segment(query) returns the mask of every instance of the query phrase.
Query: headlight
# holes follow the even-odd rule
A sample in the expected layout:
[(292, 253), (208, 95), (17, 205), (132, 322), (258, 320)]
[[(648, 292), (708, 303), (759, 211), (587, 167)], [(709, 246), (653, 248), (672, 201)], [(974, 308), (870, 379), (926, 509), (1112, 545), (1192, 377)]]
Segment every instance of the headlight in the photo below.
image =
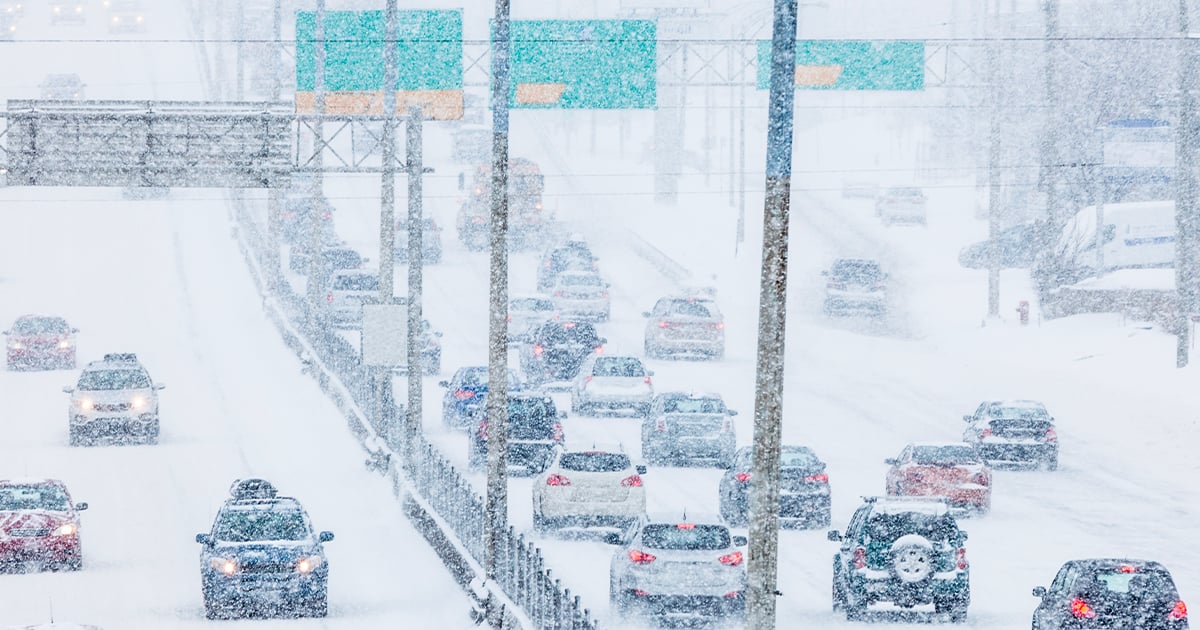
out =
[(238, 569), (237, 564), (235, 560), (226, 558), (215, 557), (210, 559), (210, 566), (214, 569), (226, 575), (232, 575), (236, 573)]
[(71, 347), (72, 343), (68, 338), (63, 340), (58, 343), (58, 348), (62, 349), (66, 349)]
[(320, 567), (324, 563), (324, 559), (320, 556), (309, 556), (299, 560), (296, 567), (298, 572), (306, 574), (310, 573)]
[(85, 398), (82, 398), (77, 401), (79, 408), (84, 411), (91, 411), (95, 408), (95, 404), (93, 400)]
[(72, 523), (68, 523), (59, 527), (53, 532), (55, 536), (69, 536), (75, 534), (77, 531), (77, 526)]
[(144, 397), (140, 396), (135, 396), (131, 401), (131, 407), (135, 410), (139, 410), (144, 409), (147, 405), (147, 401)]

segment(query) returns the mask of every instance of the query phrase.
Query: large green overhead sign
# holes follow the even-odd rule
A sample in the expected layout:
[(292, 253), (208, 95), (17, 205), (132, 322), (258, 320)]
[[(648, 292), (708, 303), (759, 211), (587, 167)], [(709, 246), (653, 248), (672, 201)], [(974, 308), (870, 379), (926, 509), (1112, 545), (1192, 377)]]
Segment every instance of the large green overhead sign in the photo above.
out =
[(511, 87), (510, 106), (517, 108), (582, 109), (653, 109), (656, 105), (656, 24), (649, 20), (539, 20), (510, 22), (511, 54)]
[[(461, 119), (463, 106), (462, 95), (463, 58), (462, 10), (410, 10), (398, 12), (397, 60), (398, 82), (390, 88), (396, 90), (398, 111), (402, 112), (412, 105), (422, 106), (428, 119)], [(387, 34), (384, 11), (326, 11), (324, 21), (325, 58), (324, 69), (325, 111), (329, 113), (382, 113), (384, 90), (384, 42)], [(316, 32), (316, 12), (299, 10), (296, 15), (296, 101), (297, 111), (312, 112), (315, 106)]]
[[(918, 41), (798, 40), (796, 49), (795, 87), (799, 89), (826, 90), (893, 91), (924, 90), (925, 62), (925, 42)], [(770, 41), (758, 41), (757, 85), (759, 89), (768, 89), (770, 81)]]

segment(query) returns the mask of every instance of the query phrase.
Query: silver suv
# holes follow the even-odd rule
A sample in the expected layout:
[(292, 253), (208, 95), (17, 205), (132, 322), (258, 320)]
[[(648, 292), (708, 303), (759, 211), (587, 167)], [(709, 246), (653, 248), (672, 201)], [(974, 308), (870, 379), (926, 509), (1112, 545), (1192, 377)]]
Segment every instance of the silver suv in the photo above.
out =
[(736, 446), (736, 435), (732, 418), (737, 412), (726, 407), (721, 397), (715, 394), (693, 394), (681, 392), (670, 392), (656, 395), (650, 405), (650, 410), (642, 424), (641, 439), (642, 457), (651, 465), (682, 462), (690, 463), (696, 460), (712, 460), (720, 468), (729, 468), (732, 464)]
[(689, 517), (686, 513), (679, 517), (642, 518), (634, 528), (623, 536), (614, 533), (607, 538), (609, 543), (622, 545), (610, 562), (610, 601), (612, 610), (619, 616), (634, 614), (649, 615), (665, 621), (688, 621), (709, 618), (729, 617), (739, 620), (744, 616), (745, 606), (746, 574), (743, 547), (748, 543), (745, 537), (731, 535), (729, 528), (717, 516)]
[(664, 358), (681, 353), (693, 353), (716, 359), (723, 359), (725, 348), (724, 319), (714, 300), (701, 296), (665, 296), (657, 301), (653, 310), (642, 313), (647, 319), (644, 335), (644, 353), (649, 358)]
[(147, 444), (156, 444), (159, 436), (159, 410), (158, 391), (165, 388), (164, 384), (155, 384), (145, 368), (132, 353), (105, 354), (102, 360), (89, 363), (83, 370), (76, 385), (64, 387), (63, 391), (71, 395), (68, 411), (70, 444), (74, 446), (93, 443), (99, 439), (110, 439), (119, 443), (135, 441)]

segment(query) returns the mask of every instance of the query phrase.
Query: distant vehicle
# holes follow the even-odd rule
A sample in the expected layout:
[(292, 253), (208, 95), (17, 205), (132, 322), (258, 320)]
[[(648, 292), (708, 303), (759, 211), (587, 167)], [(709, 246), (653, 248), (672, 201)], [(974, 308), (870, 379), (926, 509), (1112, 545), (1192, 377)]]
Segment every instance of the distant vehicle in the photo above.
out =
[(697, 354), (716, 359), (723, 359), (725, 350), (725, 325), (723, 316), (714, 300), (705, 296), (682, 295), (659, 298), (652, 310), (642, 313), (647, 319), (644, 331), (644, 349), (646, 357), (655, 359), (671, 357), (680, 354)]
[[(477, 419), (476, 414), (482, 413), (484, 397), (489, 387), (487, 366), (470, 366), (457, 369), (451, 379), (438, 382), (439, 386), (446, 390), (443, 399), (442, 411), (443, 425), (447, 428), (459, 429), (470, 428)], [(510, 368), (507, 371), (507, 384), (509, 392), (517, 392), (522, 390), (522, 384), (515, 371)]]
[(556, 309), (562, 317), (594, 321), (608, 321), (611, 315), (611, 300), (609, 292), (609, 284), (594, 272), (567, 271), (557, 275), (551, 290), (551, 297)]
[(593, 324), (581, 321), (564, 321), (552, 320), (544, 323), (534, 330), (520, 350), (520, 366), (525, 380), (533, 384), (569, 381), (577, 375), (584, 360), (592, 354), (602, 354), (606, 338), (599, 337)]
[(259, 612), (289, 614), (295, 611), (310, 617), (326, 617), (328, 608), (327, 586), (329, 567), (323, 544), (334, 539), (333, 533), (328, 531), (315, 532), (306, 511), (296, 498), (278, 496), (274, 486), (260, 479), (236, 480), (230, 490), (231, 496), (219, 510), (210, 532), (197, 534), (195, 540), (201, 545), (200, 566), (205, 615), (209, 619), (237, 617)]
[[(440, 340), (444, 333), (433, 328), (429, 320), (422, 320), (421, 329), (418, 333), (417, 343), (420, 354), (420, 365), (422, 373), (428, 375), (436, 375), (441, 373), (441, 363), (442, 345)], [(392, 370), (396, 373), (407, 373), (406, 367), (400, 366)]]
[(634, 464), (627, 454), (618, 449), (593, 449), (586, 450), (557, 451), (552, 463), (533, 482), (533, 522), (535, 531), (542, 533), (563, 527), (615, 527), (623, 531), (633, 526), (646, 511), (646, 498), (641, 475), (646, 474), (646, 467)]
[(165, 384), (153, 382), (147, 370), (132, 353), (105, 354), (102, 360), (88, 363), (81, 372), (76, 386), (63, 388), (64, 392), (71, 395), (68, 411), (70, 445), (94, 444), (97, 440), (112, 440), (120, 444), (131, 440), (145, 444), (157, 444), (160, 430), (158, 391), (165, 388)]
[(966, 443), (913, 443), (906, 446), (898, 457), (886, 459), (886, 463), (890, 465), (886, 480), (886, 493), (890, 496), (941, 497), (946, 499), (951, 509), (960, 514), (985, 514), (991, 509), (992, 479), (991, 472), (973, 445)]
[(25, 315), (17, 318), (8, 330), (2, 331), (6, 338), (6, 352), (7, 366), (8, 370), (27, 369), (74, 369), (76, 365), (76, 335), (78, 329), (71, 327), (64, 318), (56, 316)]
[[(421, 220), (422, 230), (422, 264), (437, 264), (442, 260), (443, 250), (441, 236), (441, 229), (432, 218), (426, 217)], [(396, 221), (395, 229), (394, 254), (396, 262), (407, 262), (409, 258), (409, 234), (407, 217), (402, 217)]]
[(4, 0), (0, 2), (0, 16), (11, 18), (20, 18), (24, 16), (24, 2), (20, 0)]
[(598, 268), (596, 258), (584, 242), (576, 240), (557, 245), (546, 251), (543, 255), (537, 271), (537, 290), (544, 292), (552, 290), (559, 274), (570, 271), (587, 272), (595, 272)]
[(961, 530), (944, 502), (934, 499), (911, 499), (867, 497), (851, 518), (844, 534), (832, 529), (828, 534), (829, 540), (842, 543), (833, 560), (833, 610), (844, 611), (848, 620), (864, 620), (870, 606), (884, 601), (904, 609), (933, 604), (935, 614), (948, 615), (952, 622), (966, 621), (970, 599), (969, 565), (965, 550), (966, 532)]
[(1001, 268), (1027, 268), (1033, 265), (1038, 251), (1039, 234), (1045, 228), (1041, 222), (1031, 222), (1014, 226), (1000, 231), (996, 239), (977, 242), (962, 249), (959, 255), (959, 262), (962, 267), (974, 269), (985, 269), (989, 267), (993, 250)]
[(83, 564), (80, 536), (80, 512), (88, 509), (87, 502), (73, 502), (64, 482), (54, 479), (25, 480), (0, 480), (0, 564), (39, 563), (45, 569), (79, 571)]
[(969, 424), (963, 435), (964, 442), (973, 444), (985, 462), (992, 466), (1007, 464), (1027, 464), (1054, 470), (1058, 467), (1059, 444), (1053, 418), (1042, 403), (1034, 401), (983, 401), (973, 414), (964, 415), (963, 419)]
[(639, 358), (632, 356), (591, 355), (582, 365), (575, 379), (571, 392), (571, 406), (574, 413), (591, 415), (599, 408), (609, 412), (628, 410), (642, 417), (649, 411), (654, 392), (652, 381), (653, 371), (647, 369)]
[(887, 286), (888, 274), (884, 273), (877, 261), (866, 259), (836, 259), (830, 268), (822, 273), (827, 279), (823, 311), (827, 315), (844, 315), (858, 311), (864, 311), (876, 315), (881, 315), (887, 312)]
[(1049, 588), (1040, 586), (1033, 589), (1033, 595), (1041, 600), (1033, 613), (1032, 626), (1034, 630), (1045, 630), (1061, 628), (1126, 628), (1142, 630), (1185, 630), (1189, 627), (1186, 604), (1181, 600), (1171, 575), (1165, 566), (1157, 562), (1132, 559), (1109, 558), (1097, 559), (1069, 560), (1061, 567)]
[(52, 622), (51, 623), (23, 626), (11, 626), (8, 630), (103, 630), (100, 626), (75, 624), (76, 623)]
[[(829, 526), (831, 517), (831, 494), (826, 465), (809, 446), (784, 445), (781, 450), (780, 513), (780, 525), (824, 528)], [(719, 486), (720, 515), (729, 523), (736, 526), (747, 526), (749, 522), (749, 495), (753, 480), (753, 447), (746, 446), (738, 449), (734, 456), (732, 466), (723, 474)]]
[(885, 225), (889, 225), (900, 222), (926, 224), (927, 220), (927, 199), (922, 189), (914, 187), (894, 187), (887, 189), (876, 198), (875, 213)]
[(376, 302), (380, 296), (380, 279), (377, 271), (364, 269), (339, 271), (331, 275), (327, 296), (328, 316), (332, 324), (339, 327), (358, 328), (362, 327), (362, 305), (366, 302)]
[(727, 525), (716, 516), (683, 514), (643, 517), (627, 536), (611, 534), (608, 542), (620, 545), (610, 562), (610, 608), (619, 616), (648, 616), (664, 622), (692, 622), (707, 619), (730, 619), (740, 623), (745, 614), (746, 564), (742, 549), (747, 545), (746, 537), (731, 534)]
[[(508, 396), (508, 434), (507, 467), (510, 472), (521, 472), (530, 476), (543, 472), (551, 463), (555, 450), (561, 447), (564, 441), (563, 422), (567, 414), (558, 410), (550, 397), (539, 393), (518, 392)], [(481, 470), (486, 466), (488, 426), (486, 411), (486, 393), (483, 393), (484, 400), (475, 418), (477, 428), (471, 439), (468, 461), (471, 470)]]
[[(543, 207), (544, 178), (535, 162), (525, 158), (510, 158), (507, 175), (508, 179), (508, 233), (509, 245), (515, 249), (527, 249), (539, 246), (549, 235), (553, 218)], [(486, 247), (490, 241), (491, 163), (481, 163), (474, 170), (468, 196), (461, 204), (456, 223), (459, 238), (469, 249), (480, 250)], [(465, 175), (459, 182), (465, 183)]]
[(83, 0), (53, 0), (49, 3), (51, 24), (57, 24), (65, 22), (74, 23), (86, 23), (86, 2)]
[(146, 29), (144, 9), (140, 0), (107, 0), (106, 7), (108, 11), (108, 28), (110, 32), (142, 32)]
[(721, 397), (715, 394), (694, 394), (682, 392), (668, 392), (656, 395), (651, 404), (649, 412), (642, 423), (641, 436), (642, 457), (651, 464), (709, 461), (722, 468), (731, 467), (735, 452), (736, 434), (732, 418), (738, 412), (727, 408)]
[(314, 201), (311, 196), (298, 196), (285, 198), (280, 215), (280, 233), (284, 242), (295, 245), (306, 245), (311, 242), (310, 226), (312, 221), (314, 203), (318, 204), (320, 221), (321, 237), (323, 241), (328, 242), (336, 241), (333, 218), (337, 209), (323, 196), (318, 203)]
[[(338, 271), (358, 269), (371, 260), (360, 254), (352, 248), (339, 245), (330, 246), (326, 245), (322, 251), (324, 262), (323, 266), (326, 276)], [(311, 264), (311, 248), (305, 243), (291, 246), (289, 260), (289, 268), (294, 272), (307, 275)]]
[(540, 296), (516, 296), (509, 299), (507, 320), (510, 333), (515, 333), (519, 336), (523, 331), (528, 331), (531, 326), (540, 324), (555, 317), (557, 312), (553, 301), (546, 297)]

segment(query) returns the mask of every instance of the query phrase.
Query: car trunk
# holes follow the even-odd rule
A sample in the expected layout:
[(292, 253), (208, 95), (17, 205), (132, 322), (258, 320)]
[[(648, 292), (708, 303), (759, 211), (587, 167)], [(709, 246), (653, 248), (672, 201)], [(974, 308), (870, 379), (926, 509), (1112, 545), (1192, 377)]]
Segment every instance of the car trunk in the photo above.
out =
[(994, 437), (1006, 440), (1018, 441), (1039, 440), (1044, 438), (1053, 425), (1047, 420), (1003, 419), (998, 419), (988, 422)]

